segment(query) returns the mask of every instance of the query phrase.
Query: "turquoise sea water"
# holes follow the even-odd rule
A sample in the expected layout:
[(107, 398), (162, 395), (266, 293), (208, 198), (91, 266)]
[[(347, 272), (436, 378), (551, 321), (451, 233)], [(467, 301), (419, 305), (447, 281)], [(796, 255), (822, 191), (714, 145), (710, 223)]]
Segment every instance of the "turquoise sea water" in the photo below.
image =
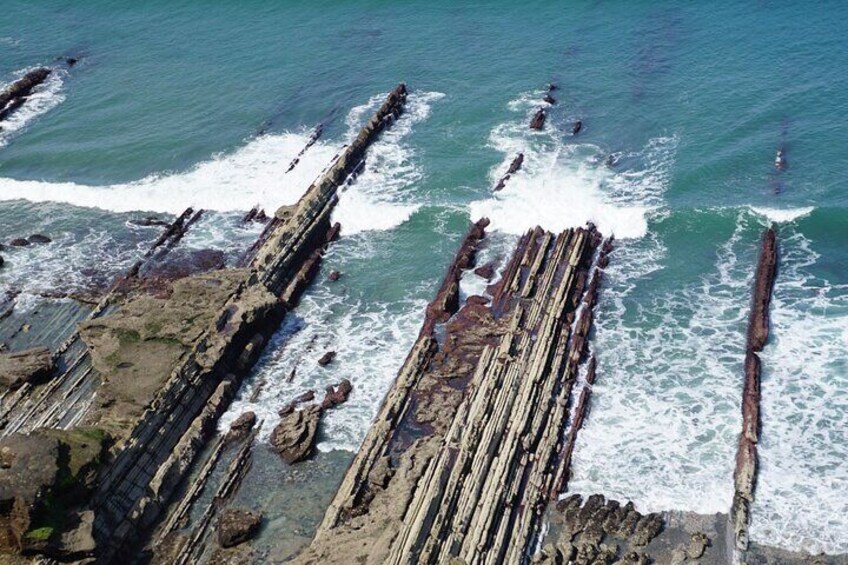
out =
[[(6, 0), (0, 13), (0, 83), (61, 54), (82, 57), (75, 68), (59, 72), (0, 135), (0, 240), (41, 232), (55, 239), (49, 246), (3, 251), (2, 288), (23, 290), (22, 305), (39, 291), (68, 286), (92, 289), (128, 265), (157, 231), (128, 225), (127, 219), (151, 213), (176, 214), (189, 205), (212, 210), (186, 244), (235, 252), (258, 231), (238, 227), (238, 214), (259, 203), (270, 209), (295, 200), (392, 86), (404, 79), (411, 89), (410, 112), (370, 151), (364, 176), (344, 194), (336, 214), (345, 235), (327, 257), (327, 266), (345, 273), (338, 285), (319, 280), (273, 345), (247, 388), (269, 380), (255, 404), (245, 395), (232, 412), (250, 406), (270, 416), (290, 395), (346, 376), (355, 382), (352, 402), (330, 416), (323, 448), (355, 449), (417, 330), (423, 310), (470, 219), (488, 214), (496, 231), (487, 256), (504, 257), (515, 235), (537, 224), (555, 230), (592, 220), (621, 240), (610, 268), (593, 344), (600, 366), (591, 415), (578, 445), (572, 490), (630, 498), (641, 508), (726, 512), (731, 499), (747, 304), (759, 235), (770, 221), (778, 222), (782, 256), (773, 312), (774, 336), (764, 355), (762, 466), (752, 526), (753, 539), (808, 551), (848, 552), (848, 199), (844, 126), (848, 105), (848, 8), (840, 1), (803, 6), (792, 3), (494, 2), (457, 5), (439, 2), (244, 2), (227, 6), (204, 2), (86, 3)], [(549, 81), (559, 85), (545, 132), (533, 133), (526, 126)], [(489, 190), (518, 150), (527, 154), (525, 168), (495, 197)], [(289, 175), (285, 170), (318, 122), (326, 124), (325, 134)], [(321, 373), (301, 362), (331, 347), (339, 352), (338, 364)], [(784, 145), (789, 166), (782, 174), (774, 167), (775, 152)], [(576, 118), (585, 124), (578, 138), (567, 133)], [(284, 378), (297, 366), (299, 379), (289, 386)], [(469, 293), (481, 283), (467, 277)]]

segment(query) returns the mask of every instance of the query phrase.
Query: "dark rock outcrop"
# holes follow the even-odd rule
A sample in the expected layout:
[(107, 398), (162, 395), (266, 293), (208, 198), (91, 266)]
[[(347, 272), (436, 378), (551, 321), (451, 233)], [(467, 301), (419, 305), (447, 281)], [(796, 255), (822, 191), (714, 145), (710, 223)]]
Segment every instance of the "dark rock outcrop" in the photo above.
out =
[(51, 69), (42, 67), (28, 72), (20, 79), (11, 84), (2, 92), (0, 92), (0, 121), (4, 120), (22, 105), (35, 88), (46, 80), (51, 73)]
[(0, 388), (11, 390), (16, 390), (26, 383), (37, 384), (49, 378), (52, 373), (54, 364), (51, 351), (45, 347), (38, 347), (12, 353), (0, 353)]
[(572, 127), (571, 131), (572, 135), (576, 135), (581, 131), (583, 127), (583, 123), (581, 120), (577, 120)]
[(321, 408), (325, 410), (332, 408), (346, 402), (352, 390), (352, 385), (348, 379), (344, 379), (335, 386), (331, 385), (326, 388), (324, 399), (321, 404)]
[(240, 508), (227, 508), (221, 511), (218, 521), (217, 532), (218, 541), (221, 547), (226, 548), (232, 547), (245, 542), (253, 538), (258, 531), (262, 520), (262, 513)]
[(317, 363), (323, 367), (328, 365), (333, 362), (333, 361), (337, 355), (335, 351), (327, 351), (318, 359)]
[(34, 234), (28, 237), (28, 241), (33, 244), (44, 244), (52, 242), (52, 239), (42, 234)]
[(16, 247), (25, 247), (30, 245), (30, 241), (28, 239), (24, 238), (17, 238), (10, 241), (9, 245)]
[(540, 108), (536, 112), (531, 120), (530, 125), (530, 129), (541, 130), (544, 126), (546, 118), (546, 113), (544, 109)]
[(524, 160), (524, 153), (518, 153), (511, 163), (505, 175), (501, 177), (496, 185), (493, 189), (493, 193), (501, 190), (505, 187), (506, 183), (511, 177), (511, 175), (519, 171), (520, 170)]
[(739, 438), (734, 476), (735, 491), (730, 514), (730, 521), (735, 537), (736, 549), (743, 552), (748, 549), (749, 541), (748, 528), (756, 484), (758, 465), (758, 447), (760, 423), (760, 395), (761, 363), (757, 352), (762, 351), (768, 339), (769, 331), (769, 309), (777, 268), (777, 242), (775, 228), (770, 228), (764, 233), (754, 279), (753, 294), (747, 335), (742, 406), (743, 428)]
[(341, 277), (341, 273), (337, 270), (334, 270), (330, 272), (328, 276), (328, 280), (332, 282), (338, 281)]

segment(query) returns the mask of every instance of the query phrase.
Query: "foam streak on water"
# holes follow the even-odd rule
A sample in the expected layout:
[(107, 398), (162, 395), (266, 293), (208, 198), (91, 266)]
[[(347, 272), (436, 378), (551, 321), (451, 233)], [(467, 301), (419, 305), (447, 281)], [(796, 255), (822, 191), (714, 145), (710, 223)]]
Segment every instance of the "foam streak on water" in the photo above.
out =
[[(370, 229), (389, 229), (402, 223), (420, 208), (420, 203), (415, 202), (410, 188), (424, 176), (420, 164), (416, 161), (413, 147), (407, 141), (415, 125), (426, 119), (430, 114), (432, 103), (444, 97), (440, 92), (411, 92), (409, 96), (404, 114), (391, 127), (384, 131), (367, 152), (365, 168), (354, 184), (342, 190), (339, 204), (333, 213), (333, 220), (341, 223), (343, 232), (348, 235)], [(347, 117), (348, 139), (353, 139), (364, 121), (387, 98), (385, 93), (371, 98), (367, 104), (354, 108)]]
[[(66, 99), (62, 89), (65, 71), (60, 69), (54, 69), (45, 81), (34, 89), (24, 104), (2, 122), (2, 130), (0, 130), (0, 147), (7, 145), (14, 136), (19, 134), (25, 127), (38, 117), (49, 111)], [(16, 72), (12, 82), (21, 78), (28, 72), (35, 69), (31, 68)], [(0, 91), (8, 87), (11, 83), (0, 86)]]
[(848, 383), (848, 285), (838, 286), (812, 274), (811, 269), (821, 258), (812, 248), (812, 242), (794, 228), (784, 228), (779, 233), (780, 259), (772, 303), (770, 340), (761, 356), (763, 364), (762, 395), (762, 438), (759, 449), (760, 467), (752, 513), (751, 537), (755, 541), (813, 553), (848, 553)]
[(727, 512), (732, 495), (732, 474), (737, 438), (741, 424), (739, 412), (744, 335), (751, 272), (749, 263), (736, 257), (752, 218), (740, 210), (733, 235), (717, 251), (715, 269), (691, 281), (683, 281), (667, 293), (636, 294), (636, 288), (652, 278), (661, 268), (667, 250), (653, 234), (642, 240), (624, 242), (615, 249), (604, 283), (593, 346), (598, 362), (598, 378), (594, 386), (589, 419), (578, 437), (569, 492), (600, 493), (619, 500), (631, 500), (641, 509), (652, 511), (680, 509), (704, 513)]
[(186, 172), (153, 175), (134, 182), (107, 186), (90, 186), (67, 182), (22, 181), (10, 179), (0, 179), (0, 200), (24, 199), (35, 202), (53, 201), (117, 212), (146, 211), (180, 214), (188, 206), (220, 211), (248, 210), (257, 204), (271, 212), (281, 205), (294, 203), (332, 158), (337, 149), (331, 144), (318, 142), (305, 153), (296, 167), (289, 173), (285, 172), (290, 162), (307, 143), (309, 131), (260, 136), (231, 154), (216, 156)]
[(605, 164), (607, 153), (601, 148), (591, 144), (579, 143), (561, 130), (551, 117), (543, 131), (530, 130), (527, 124), (541, 93), (523, 96), (509, 104), (509, 108), (520, 116), (493, 129), (489, 145), (504, 153), (504, 161), (490, 172), (492, 185), (508, 167), (513, 158), (521, 151), (525, 157), (522, 169), (506, 183), (506, 188), (485, 199), (472, 202), (470, 208), (472, 218), (490, 217), (494, 229), (519, 235), (537, 224), (554, 231), (585, 225), (589, 221), (595, 223), (604, 234), (623, 239), (645, 237), (650, 213), (660, 207), (677, 143), (677, 137), (657, 137), (650, 140), (644, 148), (629, 155), (639, 166), (633, 169), (612, 169)]

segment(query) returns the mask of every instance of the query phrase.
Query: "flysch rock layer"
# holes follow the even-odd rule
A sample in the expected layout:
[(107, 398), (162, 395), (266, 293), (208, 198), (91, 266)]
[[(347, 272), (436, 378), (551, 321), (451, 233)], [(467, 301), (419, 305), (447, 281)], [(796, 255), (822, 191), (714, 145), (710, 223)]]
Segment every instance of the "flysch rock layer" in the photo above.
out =
[(589, 324), (575, 323), (586, 294), (591, 270), (601, 238), (593, 226), (568, 230), (558, 235), (537, 228), (522, 236), (500, 280), (489, 288), (490, 297), (470, 297), (460, 306), (459, 281), (465, 269), (473, 269), (476, 252), (485, 235), (486, 220), (480, 220), (468, 232), (435, 299), (429, 305), (423, 327), (309, 547), (295, 561), (302, 563), (513, 563), (523, 562), (536, 540), (561, 465), (570, 394), (585, 352)]
[(761, 362), (758, 354), (767, 343), (769, 332), (769, 308), (777, 270), (778, 254), (777, 238), (774, 228), (769, 228), (763, 235), (760, 253), (756, 269), (747, 336), (742, 407), (743, 429), (739, 439), (734, 478), (735, 491), (730, 516), (730, 525), (734, 533), (736, 549), (743, 553), (748, 549), (749, 541), (748, 531), (751, 505), (754, 501), (758, 461), (757, 448), (760, 431), (760, 392)]
[[(160, 517), (163, 508), (214, 430), (216, 422), (267, 341), (315, 273), (325, 246), (339, 235), (339, 225), (331, 226), (329, 217), (337, 200), (336, 189), (358, 168), (370, 143), (403, 111), (407, 88), (401, 83), (371, 119), (296, 204), (278, 211), (242, 269), (216, 269), (203, 273), (163, 277), (157, 270), (147, 271), (144, 262), (116, 284), (109, 303), (81, 327), (80, 338), (69, 340), (67, 351), (74, 351), (74, 360), (59, 370), (78, 369), (81, 374), (59, 398), (81, 398), (73, 423), (59, 418), (50, 421), (58, 427), (93, 424), (114, 445), (101, 465), (93, 495), (86, 498), (88, 528), (96, 543), (86, 555), (106, 564), (134, 554), (135, 548)], [(200, 214), (188, 210), (153, 253), (178, 237)], [(44, 419), (44, 411), (25, 399), (21, 404), (29, 411), (20, 425), (33, 433), (27, 422)], [(46, 412), (63, 412), (61, 402)]]

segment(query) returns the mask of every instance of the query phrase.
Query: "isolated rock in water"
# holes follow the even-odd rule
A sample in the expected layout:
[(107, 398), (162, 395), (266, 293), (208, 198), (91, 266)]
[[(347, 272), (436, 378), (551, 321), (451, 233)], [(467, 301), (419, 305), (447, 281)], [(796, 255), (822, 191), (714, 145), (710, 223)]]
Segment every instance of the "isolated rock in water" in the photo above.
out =
[(552, 105), (556, 103), (556, 99), (549, 93), (547, 93), (543, 98), (544, 101)]
[(21, 247), (29, 246), (31, 242), (24, 238), (17, 238), (10, 241), (10, 246)]
[(248, 510), (239, 508), (226, 508), (221, 512), (218, 523), (217, 533), (220, 546), (226, 548), (235, 546), (245, 542), (254, 537), (257, 533), (262, 520), (262, 516), (261, 512)]
[(514, 174), (520, 170), (524, 160), (524, 154), (520, 152), (516, 156), (511, 163), (507, 172), (509, 174)]
[(225, 442), (230, 442), (242, 439), (248, 435), (255, 425), (257, 418), (255, 412), (249, 411), (242, 414), (230, 425), (230, 429), (225, 437)]
[(0, 267), (4, 267), (3, 266), (5, 262), (5, 261), (1, 255), (0, 258)]
[(52, 239), (42, 234), (32, 234), (28, 239), (29, 243), (38, 244), (51, 243)]
[(19, 388), (25, 383), (37, 383), (49, 377), (53, 369), (52, 351), (45, 347), (37, 347), (22, 351), (11, 353), (0, 354), (0, 387), (4, 387), (10, 390), (15, 390)]
[(486, 263), (486, 264), (474, 270), (475, 274), (487, 280), (491, 280), (494, 275), (494, 267), (493, 263)]
[(554, 91), (558, 89), (558, 85), (554, 83), (549, 83), (548, 86), (548, 91), (550, 92)]
[(29, 72), (23, 77), (12, 84), (0, 93), (0, 120), (4, 120), (21, 105), (31, 93), (33, 89), (46, 80), (52, 71), (47, 68), (38, 68)]
[(530, 128), (532, 129), (541, 130), (544, 126), (546, 118), (545, 110), (539, 109), (535, 114), (530, 123)]
[(328, 276), (328, 280), (333, 282), (337, 281), (341, 278), (341, 274), (338, 270), (334, 270), (330, 272)]
[(318, 361), (319, 366), (327, 366), (333, 361), (336, 356), (336, 351), (327, 351)]
[(338, 385), (334, 386), (331, 385), (326, 388), (326, 393), (321, 405), (322, 409), (329, 409), (346, 402), (352, 390), (352, 385), (348, 379), (343, 379)]
[(292, 412), (282, 417), (280, 422), (273, 431), (270, 440), (274, 449), (287, 463), (292, 464), (300, 461), (306, 458), (311, 454), (314, 447), (318, 426), (322, 410), (320, 406), (314, 404), (306, 407), (302, 410)]

